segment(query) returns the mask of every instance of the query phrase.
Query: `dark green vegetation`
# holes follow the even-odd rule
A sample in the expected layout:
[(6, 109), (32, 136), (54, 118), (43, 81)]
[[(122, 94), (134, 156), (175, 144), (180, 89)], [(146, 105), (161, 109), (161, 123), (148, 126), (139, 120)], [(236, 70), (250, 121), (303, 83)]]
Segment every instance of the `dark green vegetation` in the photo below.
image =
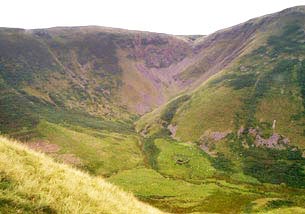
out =
[(168, 104), (167, 104), (165, 108), (161, 114), (160, 119), (164, 121), (168, 124), (170, 124), (176, 112), (180, 105), (187, 101), (190, 97), (188, 95), (184, 95), (182, 96), (177, 98)]
[[(24, 141), (29, 147), (46, 153), (61, 162), (71, 164), (94, 175), (103, 176), (109, 181), (133, 193), (140, 199), (168, 212), (181, 213), (305, 213), (305, 32), (305, 7), (296, 7), (271, 15), (253, 20), (208, 36), (204, 39), (189, 37), (178, 38), (173, 36), (90, 27), (84, 28), (36, 30), (27, 32), (14, 29), (0, 29), (0, 48), (5, 54), (0, 55), (0, 132)], [(20, 203), (7, 198), (1, 204), (4, 211), (18, 209), (23, 211), (52, 212), (48, 207), (37, 207), (25, 198)], [(11, 180), (4, 176), (1, 181), (1, 188), (9, 189)], [(157, 106), (155, 110), (140, 117), (145, 112)], [(173, 71), (182, 64), (183, 70)]]
[[(258, 180), (263, 183), (284, 184), (293, 187), (305, 188), (305, 175), (304, 171), (305, 163), (305, 159), (302, 155), (302, 151), (301, 151), (295, 147), (288, 147), (282, 150), (273, 149), (256, 147), (251, 148), (251, 145), (253, 145), (253, 138), (248, 136), (243, 136), (238, 138), (235, 136), (229, 136), (228, 142), (230, 143), (230, 152), (240, 155), (240, 160), (242, 164), (242, 169), (244, 174), (254, 177)], [(244, 147), (241, 142), (245, 142), (251, 149)]]

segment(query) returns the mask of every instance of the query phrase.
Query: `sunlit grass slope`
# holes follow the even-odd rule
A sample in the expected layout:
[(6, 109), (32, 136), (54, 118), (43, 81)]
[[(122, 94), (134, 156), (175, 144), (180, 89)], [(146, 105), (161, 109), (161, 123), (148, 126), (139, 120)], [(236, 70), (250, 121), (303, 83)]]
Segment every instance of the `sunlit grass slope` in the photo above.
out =
[(36, 130), (40, 137), (32, 140), (39, 142), (39, 140), (49, 142), (48, 145), (57, 146), (59, 150), (50, 154), (58, 160), (67, 155), (71, 154), (82, 162), (78, 166), (86, 170), (95, 175), (109, 176), (117, 172), (117, 171), (129, 169), (143, 164), (143, 159), (138, 140), (135, 135), (114, 132), (110, 132), (105, 130), (99, 131), (93, 129), (70, 125), (70, 126), (66, 127), (44, 121), (38, 125)]
[(104, 213), (125, 214), (130, 213), (135, 214), (162, 213), (162, 212), (140, 202), (131, 194), (127, 193), (112, 185), (100, 178), (94, 178), (85, 173), (62, 164), (56, 163), (51, 159), (42, 154), (31, 151), (25, 147), (0, 136), (0, 213), (83, 213)]

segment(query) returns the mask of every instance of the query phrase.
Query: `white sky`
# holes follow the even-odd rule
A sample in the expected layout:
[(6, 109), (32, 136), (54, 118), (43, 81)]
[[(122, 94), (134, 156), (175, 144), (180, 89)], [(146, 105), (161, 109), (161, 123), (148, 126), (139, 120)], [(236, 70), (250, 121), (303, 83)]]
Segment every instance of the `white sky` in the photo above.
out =
[(35, 28), (42, 28), (58, 26), (72, 26), (95, 25), (114, 27), (136, 30), (141, 30), (174, 34), (208, 34), (220, 29), (241, 23), (255, 17), (279, 11), (286, 8), (298, 5), (305, 5), (305, 0), (107, 0), (8, 0), (0, 0), (1, 9), (0, 16), (0, 27), (6, 27)]

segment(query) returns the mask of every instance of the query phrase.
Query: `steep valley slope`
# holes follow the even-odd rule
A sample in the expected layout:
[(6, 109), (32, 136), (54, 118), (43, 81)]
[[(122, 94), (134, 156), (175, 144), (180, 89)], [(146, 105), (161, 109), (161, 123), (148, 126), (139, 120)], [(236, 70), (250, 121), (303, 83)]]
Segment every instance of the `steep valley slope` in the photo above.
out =
[(305, 6), (299, 6), (254, 19), (206, 36), (179, 36), (91, 26), (87, 27), (61, 27), (31, 30), (0, 28), (0, 130), (2, 134), (18, 139), (30, 148), (46, 153), (58, 162), (66, 163), (97, 176), (103, 176), (106, 180), (131, 192), (139, 199), (167, 212), (182, 213), (305, 213), (305, 27)]

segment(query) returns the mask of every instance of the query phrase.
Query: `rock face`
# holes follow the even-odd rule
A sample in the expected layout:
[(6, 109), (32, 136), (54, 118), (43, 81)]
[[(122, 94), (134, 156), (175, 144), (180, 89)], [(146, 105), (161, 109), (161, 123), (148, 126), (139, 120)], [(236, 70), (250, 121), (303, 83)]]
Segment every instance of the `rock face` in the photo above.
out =
[(225, 138), (231, 131), (226, 131), (222, 132), (218, 131), (211, 132), (209, 131), (205, 131), (205, 133), (200, 137), (200, 141), (204, 142), (205, 141), (214, 141), (216, 142), (221, 140)]
[(167, 128), (168, 128), (168, 129), (171, 133), (171, 137), (174, 138), (175, 138), (177, 129), (177, 126), (173, 125), (174, 124), (169, 124)]
[(287, 146), (289, 142), (289, 139), (282, 136), (276, 133), (274, 133), (267, 139), (262, 138), (260, 135), (256, 135), (256, 137), (254, 143), (255, 145), (259, 147), (263, 147), (279, 149), (285, 148), (286, 144)]
[(214, 157), (218, 156), (217, 155), (217, 152), (214, 150), (215, 144), (225, 138), (230, 132), (231, 131), (219, 132), (221, 131), (211, 132), (206, 131), (200, 138), (199, 143), (199, 147), (208, 154)]
[(228, 135), (229, 132), (213, 132), (210, 134), (210, 138), (211, 138), (216, 141), (218, 141), (224, 138)]
[(139, 60), (144, 60), (146, 67), (151, 68), (166, 68), (173, 64), (173, 63), (177, 63), (183, 60), (188, 54), (192, 52), (192, 47), (190, 42), (186, 42), (183, 40), (161, 34), (137, 34), (132, 41), (131, 39), (131, 44), (127, 46), (130, 52), (130, 57), (133, 57)]
[(254, 145), (258, 147), (263, 147), (277, 149), (284, 149), (289, 143), (289, 139), (277, 133), (273, 133), (269, 138), (266, 138), (266, 139), (261, 136), (260, 135), (258, 130), (254, 128), (250, 128), (248, 132), (249, 132), (250, 135), (254, 137)]

